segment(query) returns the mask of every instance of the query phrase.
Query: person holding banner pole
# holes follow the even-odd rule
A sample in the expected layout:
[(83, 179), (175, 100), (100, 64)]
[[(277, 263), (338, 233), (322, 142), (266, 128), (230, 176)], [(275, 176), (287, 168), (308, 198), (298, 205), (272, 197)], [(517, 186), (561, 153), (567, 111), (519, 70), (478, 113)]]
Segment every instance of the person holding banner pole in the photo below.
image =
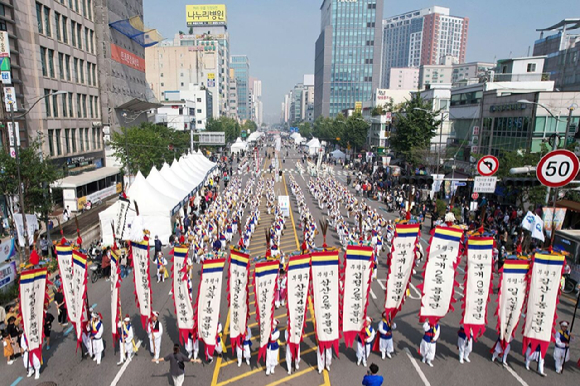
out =
[(504, 349), (502, 347), (499, 337), (491, 351), (493, 353), (491, 358), (492, 362), (496, 362), (495, 361), (501, 354), (502, 358), (502, 362), (503, 366), (507, 366), (507, 357), (511, 349), (511, 344), (509, 341)]
[(150, 342), (150, 348), (151, 354), (153, 354), (156, 361), (159, 359), (161, 343), (162, 336), (163, 332), (163, 328), (162, 324), (158, 320), (159, 313), (157, 311), (153, 311), (150, 319), (148, 325), (148, 331)]
[(321, 374), (325, 367), (327, 371), (330, 372), (330, 367), (332, 363), (332, 348), (330, 347), (323, 349), (319, 346), (316, 351), (317, 355), (317, 362), (319, 374)]
[(464, 327), (465, 326), (460, 326), (458, 333), (458, 341), (459, 357), (459, 361), (462, 365), (465, 362), (470, 363), (469, 355), (472, 351), (473, 343), (473, 335), (472, 331), (468, 337)]
[(277, 319), (274, 319), (272, 328), (273, 328), (269, 341), (267, 345), (266, 358), (266, 375), (274, 374), (274, 370), (276, 366), (279, 362), (279, 341), (280, 333), (277, 327), (278, 323), (279, 323)]
[[(396, 328), (396, 324), (392, 322), (390, 316), (387, 316), (386, 312), (383, 312), (382, 316), (382, 320), (378, 326), (379, 337), (378, 342), (378, 348), (381, 353), (382, 359), (384, 360), (386, 356), (390, 359), (392, 358), (392, 353), (394, 353), (394, 346), (393, 341), (392, 330)], [(375, 348), (377, 345), (375, 342)]]
[[(27, 369), (27, 377), (31, 377), (35, 373), (35, 379), (38, 380), (40, 375), (40, 370), (41, 364), (39, 358), (35, 355), (30, 353), (28, 349), (28, 344), (26, 336), (24, 334), (21, 336), (21, 340), (20, 344), (22, 352), (22, 356), (25, 369)], [(32, 354), (32, 360), (28, 357)], [(32, 366), (30, 365), (32, 361)]]
[(360, 365), (362, 361), (364, 367), (367, 367), (367, 360), (370, 355), (373, 340), (374, 340), (376, 333), (372, 326), (372, 319), (367, 316), (365, 322), (364, 327), (362, 333), (364, 340), (364, 344), (359, 333), (357, 337), (357, 366), (361, 366)]
[(103, 331), (104, 329), (98, 313), (94, 312), (92, 314), (92, 320), (90, 323), (90, 336), (91, 342), (92, 352), (94, 356), (93, 360), (97, 362), (97, 365), (100, 365), (102, 356), (102, 352), (104, 351), (104, 345), (102, 339)]
[[(288, 372), (288, 374), (291, 374), (292, 364), (292, 355), (290, 346), (288, 341), (289, 337), (288, 329), (287, 328), (285, 332), (286, 348), (285, 352), (286, 356), (286, 360)], [(300, 345), (298, 345), (297, 351), (297, 355), (295, 359), (295, 369), (299, 371), (300, 355)]]
[(560, 321), (560, 329), (555, 335), (555, 344), (554, 353), (555, 367), (556, 373), (561, 374), (563, 367), (564, 363), (570, 359), (569, 344), (571, 339), (571, 335), (568, 329), (568, 322), (564, 321)]
[(423, 328), (425, 332), (422, 340), (420, 346), (420, 354), (422, 357), (422, 362), (427, 364), (431, 367), (433, 367), (432, 360), (433, 362), (436, 352), (436, 347), (437, 341), (440, 335), (440, 329), (439, 324), (432, 325), (428, 322), (423, 323)]
[(525, 361), (526, 369), (530, 371), (530, 361), (538, 361), (538, 373), (545, 377), (546, 375), (544, 371), (544, 362), (545, 360), (542, 355), (539, 343), (534, 351), (532, 351), (532, 347), (530, 342), (527, 348), (525, 355)]
[(131, 359), (134, 354), (133, 345), (134, 334), (133, 329), (130, 322), (130, 318), (128, 314), (124, 318), (123, 322), (119, 322), (119, 326), (121, 330), (120, 341), (120, 362), (117, 363), (117, 365), (121, 365), (123, 363), (127, 360)]
[(188, 338), (185, 344), (185, 348), (188, 353), (188, 359), (191, 359), (193, 356), (193, 360), (198, 358), (199, 348), (199, 342), (197, 338), (194, 334), (190, 333), (189, 332), (188, 337)]
[(246, 327), (246, 332), (243, 336), (242, 342), (242, 346), (238, 345), (236, 346), (236, 350), (238, 363), (238, 367), (240, 367), (242, 362), (242, 355), (245, 360), (247, 365), (250, 366), (251, 350), (251, 346), (252, 344), (251, 339), (252, 335), (250, 327)]

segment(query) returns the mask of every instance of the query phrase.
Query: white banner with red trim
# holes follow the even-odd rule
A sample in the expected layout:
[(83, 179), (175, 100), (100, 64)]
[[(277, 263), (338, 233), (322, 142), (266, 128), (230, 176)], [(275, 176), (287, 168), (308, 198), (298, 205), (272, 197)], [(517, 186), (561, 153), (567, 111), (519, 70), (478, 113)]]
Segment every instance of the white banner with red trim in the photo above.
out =
[(131, 249), (134, 278), (136, 300), (137, 306), (139, 309), (143, 328), (146, 328), (147, 324), (152, 312), (152, 294), (150, 280), (149, 247), (149, 240), (144, 240), (139, 242), (135, 241), (131, 241)]
[(519, 321), (526, 296), (528, 285), (529, 262), (526, 260), (506, 260), (501, 270), (500, 285), (497, 301), (497, 305), (496, 315), (498, 319), (497, 324), (497, 328), (501, 347), (504, 349), (514, 336)]
[(199, 339), (204, 341), (206, 348), (206, 360), (213, 356), (216, 342), (216, 338), (219, 320), (219, 315), (222, 287), (222, 281), (225, 259), (216, 259), (214, 260), (205, 260), (202, 265), (202, 270), (195, 310), (196, 313), (194, 331), (196, 331)]
[(462, 323), (468, 337), (472, 334), (475, 340), (484, 333), (487, 320), (487, 308), (492, 280), (493, 252), (494, 241), (492, 237), (474, 237), (468, 238), (467, 249), (467, 264), (465, 274), (463, 314)]
[(82, 339), (82, 330), (83, 322), (82, 318), (85, 307), (85, 303), (87, 286), (87, 256), (74, 249), (72, 253), (73, 257), (73, 289), (76, 314), (76, 320), (72, 321), (77, 335), (77, 348), (79, 347)]
[(455, 275), (457, 267), (459, 263), (461, 254), (460, 247), (463, 234), (463, 230), (458, 228), (446, 227), (438, 226), (435, 230), (431, 240), (424, 272), (424, 283), (417, 287), (422, 290), (421, 308), (419, 315), (420, 323), (428, 320), (430, 324), (434, 325), (447, 314), (450, 309), (453, 310), (452, 303), (456, 302), (453, 295), (454, 289), (458, 284), (455, 280)]
[(229, 273), (227, 286), (228, 290), (229, 314), (230, 318), (229, 333), (232, 349), (234, 352), (236, 347), (242, 345), (242, 337), (246, 334), (248, 315), (249, 317), (248, 295), (250, 260), (249, 255), (233, 249), (230, 251)]
[(371, 266), (373, 255), (373, 247), (367, 246), (348, 245), (345, 256), (344, 267), (344, 279), (342, 309), (342, 314), (343, 320), (342, 327), (343, 337), (347, 347), (351, 347), (356, 337), (360, 334), (364, 327), (370, 287), (371, 273), (372, 273)]
[(326, 349), (333, 347), (337, 356), (340, 335), (339, 274), (339, 262), (338, 251), (332, 252), (326, 251), (324, 252), (316, 252), (311, 254), (313, 306), (316, 320), (316, 335), (318, 342), (318, 347), (321, 352)]
[(272, 330), (272, 324), (274, 313), (274, 306), (275, 294), (277, 287), (279, 268), (279, 262), (275, 260), (255, 264), (254, 279), (255, 302), (256, 308), (256, 317), (260, 333), (260, 343), (258, 355), (258, 361), (263, 357), (265, 357), (267, 345), (269, 341)]
[(420, 225), (408, 224), (396, 224), (395, 234), (392, 243), (392, 247), (388, 274), (387, 276), (385, 296), (385, 311), (392, 319), (400, 310), (404, 303), (412, 272), (415, 261), (415, 255), (416, 247), (420, 232)]
[(175, 247), (173, 253), (172, 291), (180, 341), (183, 345), (188, 340), (189, 334), (193, 334), (194, 330), (194, 313), (191, 295), (191, 288), (189, 278), (188, 263), (187, 261), (189, 248), (187, 246), (183, 247)]
[(72, 322), (76, 320), (76, 302), (74, 301), (73, 280), (73, 268), (72, 245), (56, 245), (57, 258), (61, 279), (63, 293), (66, 305), (68, 319)]
[(310, 283), (310, 262), (311, 260), (310, 255), (299, 255), (297, 256), (291, 256), (288, 261), (287, 274), (287, 301), (288, 323), (288, 339), (287, 344), (293, 359), (297, 358), (299, 348), (303, 338), (303, 332), (306, 321), (306, 312)]
[(554, 340), (554, 325), (557, 317), (556, 310), (560, 289), (560, 282), (562, 275), (565, 260), (565, 256), (561, 254), (546, 254), (536, 253), (532, 261), (529, 290), (526, 308), (526, 317), (523, 332), (523, 352), (525, 352), (530, 343), (533, 352), (539, 345), (542, 357), (544, 357), (551, 341)]
[(34, 355), (40, 361), (42, 357), (42, 347), (44, 335), (44, 321), (45, 305), (48, 305), (47, 292), (46, 292), (48, 272), (46, 268), (41, 269), (35, 269), (21, 272), (19, 289), (20, 309), (23, 327), (28, 346), (30, 368), (32, 368)]
[(119, 331), (118, 327), (120, 306), (120, 288), (121, 284), (120, 271), (119, 256), (116, 254), (119, 253), (115, 247), (111, 252), (110, 278), (111, 288), (111, 329), (113, 340), (113, 344), (115, 344), (119, 338)]

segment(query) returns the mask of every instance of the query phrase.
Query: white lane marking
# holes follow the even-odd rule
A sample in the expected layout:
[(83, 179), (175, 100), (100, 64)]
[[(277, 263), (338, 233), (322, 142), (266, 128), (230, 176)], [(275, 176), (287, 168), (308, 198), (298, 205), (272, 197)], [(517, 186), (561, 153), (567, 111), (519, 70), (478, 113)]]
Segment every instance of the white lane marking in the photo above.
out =
[(409, 297), (410, 298), (416, 300), (420, 300), (421, 298), (421, 294), (415, 286), (410, 282), (409, 283), (410, 287), (417, 295), (417, 297), (414, 297), (410, 292)]
[(370, 289), (370, 293), (371, 297), (375, 300), (377, 299), (377, 297), (374, 293), (372, 289)]
[[(383, 284), (381, 279), (378, 279), (377, 281), (380, 286), (383, 289), (381, 290), (386, 290), (386, 288), (384, 284)], [(386, 284), (386, 279), (385, 282)]]
[(404, 348), (404, 352), (405, 351), (413, 366), (417, 372), (423, 382), (424, 386), (431, 386), (430, 383), (425, 375), (420, 368), (415, 358), (413, 358), (408, 348)]
[[(133, 356), (126, 360), (125, 362), (115, 377), (111, 384), (111, 386), (116, 386), (120, 380), (123, 374), (132, 360), (134, 356)], [(141, 345), (142, 341), (140, 339), (136, 345), (136, 349), (138, 350)]]
[(504, 367), (507, 369), (509, 373), (513, 375), (516, 380), (523, 386), (529, 386), (513, 369), (509, 366)]
[(465, 295), (461, 293), (456, 290), (454, 292), (458, 295), (463, 298), (464, 296)]
[(464, 274), (465, 274), (465, 270), (459, 266), (457, 268)]

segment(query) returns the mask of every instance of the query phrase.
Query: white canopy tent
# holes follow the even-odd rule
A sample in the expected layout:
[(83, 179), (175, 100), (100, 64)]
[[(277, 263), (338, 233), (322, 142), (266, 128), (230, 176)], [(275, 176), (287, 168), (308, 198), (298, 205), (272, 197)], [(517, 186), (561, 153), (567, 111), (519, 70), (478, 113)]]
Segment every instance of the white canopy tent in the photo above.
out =
[(330, 153), (334, 159), (344, 159), (346, 158), (346, 154), (340, 150), (337, 149)]
[(191, 189), (188, 184), (182, 181), (182, 178), (175, 174), (168, 164), (164, 163), (163, 167), (161, 168), (160, 172), (164, 179), (170, 182), (175, 186), (184, 191), (188, 194), (191, 193)]
[(232, 154), (236, 154), (240, 152), (241, 151), (246, 151), (247, 149), (247, 143), (243, 141), (242, 140), (239, 136), (236, 141), (236, 142), (231, 145), (230, 151)]
[(146, 179), (147, 182), (157, 190), (167, 196), (179, 201), (180, 201), (189, 194), (179, 189), (172, 184), (161, 175), (154, 166)]
[(321, 150), (321, 145), (320, 141), (316, 138), (314, 138), (304, 145), (308, 147), (308, 151), (309, 155), (316, 155), (320, 148)]
[(178, 163), (185, 172), (192, 176), (193, 180), (197, 187), (202, 184), (207, 174), (207, 172), (202, 171), (199, 169), (193, 167), (183, 158), (181, 158), (178, 162)]
[(178, 160), (174, 160), (170, 168), (174, 173), (179, 178), (185, 183), (187, 184), (188, 188), (192, 191), (196, 190), (199, 184), (195, 181), (195, 177), (189, 173), (185, 171), (182, 167), (177, 161)]

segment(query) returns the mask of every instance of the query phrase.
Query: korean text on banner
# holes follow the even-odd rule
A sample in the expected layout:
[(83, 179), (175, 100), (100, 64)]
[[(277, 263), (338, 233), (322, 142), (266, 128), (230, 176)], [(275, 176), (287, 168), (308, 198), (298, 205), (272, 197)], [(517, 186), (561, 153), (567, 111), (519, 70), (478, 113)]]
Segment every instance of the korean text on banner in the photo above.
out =
[(316, 321), (316, 335), (320, 351), (333, 347), (336, 354), (338, 355), (338, 346), (340, 335), (339, 281), (339, 262), (338, 251), (334, 252), (316, 252), (311, 254), (311, 271), (312, 281), (314, 310)]
[(419, 225), (396, 224), (395, 235), (392, 242), (392, 247), (389, 267), (389, 271), (387, 276), (385, 302), (385, 312), (393, 319), (404, 303), (406, 291), (409, 285), (413, 267), (415, 260), (415, 254), (417, 242), (419, 235)]
[(421, 323), (428, 319), (430, 324), (435, 325), (439, 320), (445, 316), (450, 309), (453, 310), (452, 303), (456, 301), (453, 296), (454, 288), (458, 285), (455, 279), (456, 268), (460, 260), (460, 246), (463, 235), (463, 230), (456, 228), (438, 226), (435, 231), (430, 244), (427, 260), (425, 264), (424, 279), (424, 283), (419, 286), (422, 290), (421, 307), (419, 317)]
[(228, 300), (229, 304), (230, 328), (229, 334), (233, 352), (242, 343), (242, 339), (247, 330), (248, 308), (249, 261), (250, 257), (246, 254), (232, 249), (230, 253), (230, 258), (228, 282)]
[(205, 343), (207, 359), (212, 357), (215, 349), (217, 332), (219, 320), (219, 315), (222, 287), (223, 267), (224, 269), (225, 259), (216, 259), (214, 260), (205, 260), (203, 263), (198, 292), (198, 296), (195, 309), (196, 315), (194, 319), (195, 323), (194, 329), (197, 333), (199, 338)]
[(85, 307), (85, 303), (87, 280), (87, 256), (76, 250), (72, 250), (73, 268), (73, 289), (76, 314), (75, 316), (75, 320), (72, 320), (77, 336), (77, 349), (80, 345), (82, 334), (82, 321), (83, 311)]
[(260, 345), (258, 355), (258, 361), (263, 357), (265, 357), (267, 345), (269, 341), (272, 330), (272, 326), (274, 305), (274, 295), (277, 288), (279, 265), (279, 261), (275, 260), (256, 264), (254, 275), (254, 284), (256, 311), (256, 315), (260, 333)]
[[(12, 260), (11, 262), (7, 262), (1, 265), (0, 266), (0, 290), (5, 287), (11, 283), (15, 280), (17, 271), (16, 266), (16, 262)], [(8, 243), (8, 248), (10, 248), (10, 244)]]
[(110, 44), (111, 54), (111, 59), (117, 62), (137, 70), (145, 73), (145, 59), (138, 56), (112, 43)]
[(150, 278), (149, 249), (149, 240), (145, 240), (138, 242), (132, 241), (131, 244), (132, 261), (133, 260), (135, 292), (137, 305), (140, 312), (142, 325), (145, 328), (152, 312), (151, 305), (152, 304)]
[(186, 20), (187, 26), (204, 25), (219, 25), (227, 23), (226, 4), (205, 4), (203, 5), (186, 5)]
[(288, 340), (287, 344), (291, 352), (293, 360), (298, 354), (298, 349), (303, 337), (303, 331), (306, 320), (306, 311), (310, 280), (310, 255), (291, 256), (288, 262), (287, 283), (287, 288), (288, 332)]
[(553, 337), (554, 324), (556, 319), (556, 310), (565, 256), (561, 254), (544, 254), (536, 253), (532, 261), (531, 272), (526, 310), (526, 317), (523, 332), (523, 351), (525, 351), (530, 344), (533, 352), (539, 346), (543, 358)]
[(130, 201), (126, 199), (121, 198), (118, 200), (119, 204), (117, 214), (116, 214), (114, 223), (115, 235), (118, 239), (122, 240), (126, 239), (129, 232), (129, 225), (127, 222), (127, 216), (130, 206)]
[(529, 269), (529, 262), (525, 260), (507, 260), (501, 269), (500, 286), (497, 302), (498, 305), (496, 313), (498, 319), (497, 326), (500, 343), (504, 349), (514, 336), (514, 334), (519, 322), (528, 286), (528, 282), (527, 278)]
[(43, 269), (35, 269), (22, 272), (20, 279), (20, 307), (24, 332), (28, 346), (30, 367), (33, 366), (33, 359), (34, 355), (40, 362), (43, 339), (44, 311), (45, 304), (49, 301), (46, 299), (47, 269)]
[(68, 319), (72, 322), (76, 321), (76, 303), (74, 295), (73, 276), (73, 263), (72, 246), (68, 245), (56, 245), (57, 260), (61, 277), (62, 288), (67, 311)]
[(470, 237), (468, 241), (467, 260), (467, 268), (465, 273), (464, 298), (464, 309), (462, 322), (467, 336), (473, 335), (475, 339), (484, 332), (487, 318), (487, 306), (492, 278), (493, 252), (494, 241), (492, 237)]
[(354, 340), (364, 328), (364, 323), (366, 316), (366, 310), (368, 303), (368, 297), (370, 288), (371, 272), (371, 266), (373, 251), (372, 247), (350, 245), (347, 247), (344, 272), (343, 313), (343, 322), (342, 329), (346, 346), (351, 347)]
[(183, 345), (187, 340), (189, 335), (194, 333), (194, 313), (191, 295), (191, 288), (187, 261), (188, 257), (188, 247), (175, 247), (173, 254), (173, 273), (172, 290), (180, 341)]

